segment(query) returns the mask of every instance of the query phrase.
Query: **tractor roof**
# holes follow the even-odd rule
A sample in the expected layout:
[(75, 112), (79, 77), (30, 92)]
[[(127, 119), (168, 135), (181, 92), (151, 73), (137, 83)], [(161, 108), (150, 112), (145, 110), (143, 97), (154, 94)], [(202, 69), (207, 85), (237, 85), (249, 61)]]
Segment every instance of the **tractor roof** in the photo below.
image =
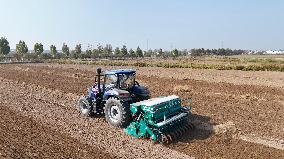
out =
[(104, 75), (105, 74), (107, 75), (118, 74), (131, 74), (137, 72), (135, 70), (129, 69), (120, 69), (118, 70), (113, 70), (105, 71)]

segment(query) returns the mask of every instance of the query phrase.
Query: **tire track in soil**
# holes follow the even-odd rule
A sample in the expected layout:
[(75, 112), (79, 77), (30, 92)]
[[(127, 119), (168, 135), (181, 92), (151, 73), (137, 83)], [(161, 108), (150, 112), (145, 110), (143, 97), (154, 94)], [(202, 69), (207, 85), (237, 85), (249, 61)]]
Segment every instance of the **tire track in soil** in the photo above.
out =
[(114, 156), (104, 152), (96, 147), (85, 144), (83, 144), (79, 141), (73, 138), (66, 136), (44, 126), (39, 124), (31, 119), (27, 117), (21, 115), (9, 109), (7, 106), (0, 104), (0, 158), (114, 158)]
[[(274, 156), (274, 158), (279, 158), (283, 157), (283, 152), (279, 151), (263, 146), (232, 139), (232, 138), (225, 135), (213, 136), (205, 132), (192, 132), (192, 134), (182, 139), (178, 144), (170, 146), (171, 148), (185, 153), (203, 158), (204, 157), (222, 157), (229, 158), (234, 157), (239, 158), (256, 157), (260, 158), (261, 157)], [(235, 100), (228, 102), (234, 102), (239, 99), (239, 96), (247, 93), (257, 95), (263, 95), (274, 100), (279, 99), (273, 95), (282, 95), (283, 92), (276, 89), (268, 88), (244, 86), (236, 86), (224, 83), (220, 84), (214, 84), (200, 81), (188, 80), (176, 80), (164, 78), (139, 76), (138, 74), (138, 78), (142, 79), (143, 83), (150, 85), (151, 84), (150, 88), (154, 96), (162, 94), (174, 93), (172, 89), (175, 83), (190, 85), (193, 91), (187, 92), (180, 92), (180, 96), (184, 97), (189, 96), (193, 96), (194, 105), (200, 105), (196, 109), (197, 114), (205, 114), (209, 112), (214, 112), (207, 108), (206, 104), (210, 105), (210, 102), (215, 101), (227, 103), (228, 98), (223, 99), (215, 95), (215, 96), (210, 97), (207, 92), (216, 91), (222, 91), (226, 93), (237, 94), (236, 97), (231, 97)], [(13, 76), (10, 76), (2, 70), (1, 74), (5, 74), (5, 78), (6, 78), (22, 82), (37, 84), (47, 88), (58, 89), (64, 92), (70, 92), (78, 94), (84, 93), (87, 86), (89, 86), (93, 79), (94, 72), (88, 71), (84, 71), (73, 69), (63, 69), (61, 70), (44, 67), (29, 66), (29, 68), (36, 70), (37, 73), (29, 74), (29, 71), (22, 73), (20, 72)], [(69, 76), (65, 78), (62, 74), (67, 73), (72, 75), (77, 73), (79, 77), (75, 78)], [(47, 76), (39, 70), (53, 71), (52, 75)], [(226, 118), (220, 119), (213, 114), (215, 122), (227, 120)], [(249, 99), (241, 99), (245, 101), (243, 105), (251, 102), (250, 96)], [(84, 80), (80, 79), (80, 74), (84, 76)], [(225, 114), (232, 114), (236, 112), (226, 112)], [(204, 138), (204, 136), (210, 136), (210, 138)], [(207, 98), (204, 102), (204, 96)], [(22, 65), (19, 67), (27, 67)], [(267, 91), (269, 93), (263, 93)], [(238, 113), (244, 113), (242, 111)], [(8, 72), (12, 70), (8, 70)]]

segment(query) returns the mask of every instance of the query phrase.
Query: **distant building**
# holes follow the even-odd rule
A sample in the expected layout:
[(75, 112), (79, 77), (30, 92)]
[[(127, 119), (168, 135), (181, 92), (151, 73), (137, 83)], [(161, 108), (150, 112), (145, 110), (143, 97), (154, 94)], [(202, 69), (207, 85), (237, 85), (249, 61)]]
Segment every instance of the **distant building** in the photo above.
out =
[(268, 50), (264, 53), (267, 54), (284, 54), (284, 50)]
[(246, 54), (262, 54), (266, 52), (262, 50), (261, 50), (248, 50), (247, 49)]

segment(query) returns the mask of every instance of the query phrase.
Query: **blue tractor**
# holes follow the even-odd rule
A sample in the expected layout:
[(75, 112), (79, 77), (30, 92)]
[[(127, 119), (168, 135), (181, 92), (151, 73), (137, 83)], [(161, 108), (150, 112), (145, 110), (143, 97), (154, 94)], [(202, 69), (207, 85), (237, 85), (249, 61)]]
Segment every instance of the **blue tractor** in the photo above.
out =
[(150, 99), (150, 93), (146, 87), (140, 85), (135, 78), (136, 72), (133, 70), (114, 70), (102, 72), (100, 68), (98, 68), (96, 77), (95, 84), (88, 89), (88, 96), (81, 96), (78, 103), (81, 114), (88, 116), (99, 114), (104, 115), (107, 122), (111, 125), (118, 128), (124, 128), (124, 131), (128, 134), (138, 138), (147, 138), (159, 143), (168, 144), (177, 139), (190, 130), (194, 128), (194, 125), (190, 122), (191, 112), (191, 99), (189, 99), (189, 106), (181, 106), (182, 101), (177, 95), (166, 96), (162, 96)]
[(113, 70), (102, 72), (100, 68), (97, 68), (97, 74), (95, 80), (95, 84), (88, 89), (88, 96), (81, 96), (78, 103), (81, 114), (86, 116), (90, 116), (98, 114), (104, 114), (107, 122), (111, 125), (118, 128), (125, 128), (130, 124), (131, 120), (130, 104), (149, 99), (150, 97), (150, 93), (147, 88), (139, 84), (135, 79), (136, 71), (131, 69), (123, 70)]

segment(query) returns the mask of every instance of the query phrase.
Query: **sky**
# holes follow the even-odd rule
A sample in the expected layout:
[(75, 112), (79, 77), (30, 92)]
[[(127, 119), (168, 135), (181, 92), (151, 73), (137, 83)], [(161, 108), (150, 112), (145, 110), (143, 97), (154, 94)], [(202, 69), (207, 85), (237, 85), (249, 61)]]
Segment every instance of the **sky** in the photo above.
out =
[(48, 50), (50, 45), (55, 44), (58, 49), (61, 49), (63, 43), (68, 44), (71, 48), (80, 43), (84, 49), (89, 45), (93, 47), (99, 45), (111, 44), (115, 47), (125, 45), (129, 48), (136, 49), (138, 45), (143, 49), (157, 49), (161, 48), (168, 50), (175, 48), (180, 49), (203, 48), (222, 48), (263, 50), (274, 49), (284, 49), (284, 0), (0, 0), (0, 37), (6, 37), (10, 43), (11, 48), (14, 49), (19, 40), (24, 40), (31, 50), (35, 42), (40, 42), (44, 45), (44, 49)]

